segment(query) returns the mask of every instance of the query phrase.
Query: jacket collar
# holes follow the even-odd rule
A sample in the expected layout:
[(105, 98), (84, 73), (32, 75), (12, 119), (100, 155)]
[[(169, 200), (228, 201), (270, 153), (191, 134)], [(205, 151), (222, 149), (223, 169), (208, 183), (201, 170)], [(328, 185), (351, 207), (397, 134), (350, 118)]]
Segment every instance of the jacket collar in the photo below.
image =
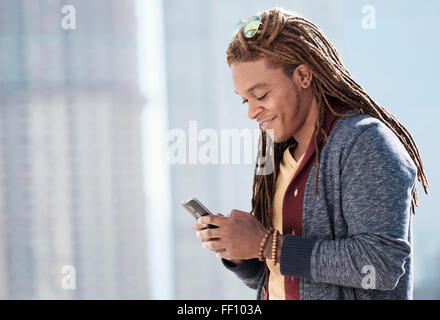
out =
[[(300, 173), (300, 172), (304, 167), (310, 160), (310, 158), (314, 156), (316, 151), (315, 136), (315, 130), (311, 137), (305, 154), (302, 160), (295, 176)], [(324, 113), (324, 121), (323, 128), (327, 134), (327, 137), (329, 137), (332, 130), (335, 125), (340, 117), (333, 114), (327, 106)], [(332, 104), (332, 108), (335, 112), (340, 114), (345, 113), (351, 110), (351, 109), (342, 106), (339, 104), (335, 103)], [(324, 136), (321, 132), (318, 136), (318, 145), (321, 151), (325, 144), (324, 140)]]

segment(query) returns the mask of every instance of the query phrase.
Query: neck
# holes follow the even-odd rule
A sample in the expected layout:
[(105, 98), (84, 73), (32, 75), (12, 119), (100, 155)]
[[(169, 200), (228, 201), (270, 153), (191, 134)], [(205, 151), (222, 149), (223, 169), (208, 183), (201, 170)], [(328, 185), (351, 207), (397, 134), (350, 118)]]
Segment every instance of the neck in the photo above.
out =
[(300, 130), (295, 133), (294, 138), (297, 142), (297, 147), (295, 148), (294, 155), (295, 160), (298, 160), (306, 151), (311, 138), (314, 133), (315, 128), (315, 124), (318, 118), (319, 110), (317, 102), (315, 98), (313, 97), (309, 106), (309, 111), (302, 126)]

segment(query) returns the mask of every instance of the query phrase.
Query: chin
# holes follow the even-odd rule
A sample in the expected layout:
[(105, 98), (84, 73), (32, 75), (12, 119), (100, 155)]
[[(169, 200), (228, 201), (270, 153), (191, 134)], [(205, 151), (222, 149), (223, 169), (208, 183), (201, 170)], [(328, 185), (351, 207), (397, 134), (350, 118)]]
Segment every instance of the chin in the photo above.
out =
[(276, 137), (274, 142), (277, 143), (281, 143), (285, 142), (289, 140), (289, 138), (279, 138), (278, 140)]
[(274, 133), (274, 142), (277, 143), (281, 143), (289, 140), (290, 138), (290, 136), (285, 136)]
[(266, 133), (267, 134), (273, 133), (274, 141), (276, 143), (280, 143), (285, 142), (292, 138), (294, 136), (289, 131), (277, 129), (277, 126), (274, 126), (274, 128), (268, 128), (264, 130)]

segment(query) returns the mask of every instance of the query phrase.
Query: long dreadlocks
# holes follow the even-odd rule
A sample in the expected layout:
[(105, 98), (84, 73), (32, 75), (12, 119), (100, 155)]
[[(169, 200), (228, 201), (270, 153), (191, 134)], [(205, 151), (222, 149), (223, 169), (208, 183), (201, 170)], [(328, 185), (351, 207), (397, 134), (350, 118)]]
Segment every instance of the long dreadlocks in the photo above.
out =
[[(420, 155), (416, 144), (408, 130), (390, 113), (374, 101), (370, 97), (345, 68), (339, 55), (334, 47), (316, 25), (304, 18), (291, 11), (276, 7), (259, 14), (262, 24), (256, 35), (249, 39), (244, 37), (241, 30), (227, 48), (227, 62), (230, 68), (234, 62), (250, 62), (264, 58), (269, 68), (281, 68), (289, 78), (297, 66), (304, 63), (310, 68), (313, 74), (311, 86), (319, 107), (319, 115), (315, 125), (316, 163), (315, 192), (317, 192), (320, 160), (320, 152), (318, 144), (318, 135), (322, 134), (326, 142), (327, 134), (323, 128), (325, 108), (329, 109), (334, 115), (349, 117), (361, 114), (368, 114), (380, 120), (399, 138), (417, 167), (417, 178), (421, 183), (426, 194), (429, 186)], [(281, 143), (274, 143), (274, 169), (271, 175), (257, 175), (258, 160), (254, 175), (252, 203), (252, 212), (265, 227), (272, 227), (272, 201), (280, 163), (284, 150), (295, 142), (293, 138)], [(336, 101), (345, 107), (356, 111), (350, 114), (339, 114), (332, 108), (331, 101)], [(411, 204), (411, 210), (415, 215), (415, 208), (418, 204), (417, 190), (414, 188)], [(267, 135), (262, 130), (260, 138), (266, 145)]]

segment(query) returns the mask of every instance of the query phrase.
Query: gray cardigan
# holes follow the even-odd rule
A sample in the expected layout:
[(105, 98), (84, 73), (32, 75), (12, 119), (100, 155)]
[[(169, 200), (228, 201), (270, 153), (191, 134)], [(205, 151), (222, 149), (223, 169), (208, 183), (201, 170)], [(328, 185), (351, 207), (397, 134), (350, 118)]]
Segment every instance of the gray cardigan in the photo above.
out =
[[(315, 194), (314, 183), (316, 163), (308, 175), (303, 201), (302, 224), (302, 236), (286, 235), (281, 252), (280, 269), (284, 276), (300, 278), (300, 299), (412, 299), (413, 266), (412, 257), (411, 200), (417, 177), (417, 169), (403, 145), (391, 130), (374, 117), (363, 114), (351, 118), (343, 117), (336, 123), (321, 153), (318, 194)], [(256, 259), (245, 260), (241, 265), (235, 266), (222, 259), (223, 265), (232, 271), (249, 287), (257, 290), (257, 299), (261, 299), (266, 276), (264, 264)]]

